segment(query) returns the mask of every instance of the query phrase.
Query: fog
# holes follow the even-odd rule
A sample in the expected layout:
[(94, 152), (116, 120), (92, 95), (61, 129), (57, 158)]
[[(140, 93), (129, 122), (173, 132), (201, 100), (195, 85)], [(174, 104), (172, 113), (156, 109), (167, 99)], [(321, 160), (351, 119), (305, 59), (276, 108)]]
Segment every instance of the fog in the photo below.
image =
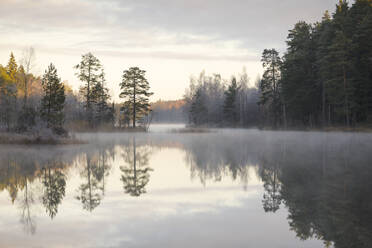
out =
[[(92, 247), (97, 245), (115, 247), (164, 247), (164, 236), (175, 247), (193, 247), (202, 244), (206, 247), (225, 247), (229, 244), (235, 247), (243, 247), (250, 242), (260, 247), (274, 247), (278, 242), (284, 247), (323, 247), (324, 242), (336, 247), (366, 247), (372, 244), (370, 236), (371, 224), (371, 186), (372, 135), (363, 133), (292, 132), (228, 129), (216, 129), (203, 133), (173, 133), (181, 125), (154, 125), (148, 133), (77, 133), (76, 136), (87, 144), (60, 146), (0, 146), (0, 185), (1, 219), (9, 228), (0, 230), (4, 247), (20, 247), (30, 242), (40, 247), (58, 247), (64, 236), (70, 237), (65, 247)], [(88, 240), (84, 233), (93, 235)]]

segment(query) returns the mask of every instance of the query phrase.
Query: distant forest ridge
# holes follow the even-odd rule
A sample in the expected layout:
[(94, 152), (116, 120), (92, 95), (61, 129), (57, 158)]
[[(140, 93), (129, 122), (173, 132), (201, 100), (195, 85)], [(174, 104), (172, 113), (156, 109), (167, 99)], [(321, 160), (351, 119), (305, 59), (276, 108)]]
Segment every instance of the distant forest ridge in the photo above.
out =
[(155, 102), (151, 103), (151, 108), (153, 112), (153, 119), (152, 121), (156, 123), (182, 123), (186, 122), (186, 117), (184, 108), (186, 103), (187, 102), (183, 99), (178, 99), (180, 100), (159, 100)]

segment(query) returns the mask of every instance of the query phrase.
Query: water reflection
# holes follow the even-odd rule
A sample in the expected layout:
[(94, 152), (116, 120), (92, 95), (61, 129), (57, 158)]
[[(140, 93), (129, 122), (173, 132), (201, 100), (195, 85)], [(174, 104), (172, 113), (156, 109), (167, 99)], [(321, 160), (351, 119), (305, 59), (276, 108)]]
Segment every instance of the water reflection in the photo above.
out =
[(150, 174), (149, 172), (153, 170), (147, 165), (149, 164), (150, 148), (147, 146), (141, 146), (137, 148), (136, 143), (136, 139), (134, 136), (132, 139), (132, 144), (123, 148), (122, 156), (127, 164), (127, 166), (120, 166), (120, 170), (122, 171), (121, 180), (123, 184), (124, 191), (132, 196), (137, 197), (146, 192), (145, 186), (147, 185), (150, 179)]
[(79, 160), (79, 164), (83, 166), (79, 176), (85, 180), (80, 186), (78, 190), (78, 195), (76, 199), (80, 200), (85, 210), (92, 212), (95, 208), (99, 206), (103, 197), (105, 193), (105, 177), (109, 176), (109, 171), (111, 166), (108, 162), (108, 155), (113, 154), (110, 150), (114, 148), (105, 149), (102, 147), (98, 147), (97, 150), (89, 150), (81, 154)]
[[(111, 212), (112, 205), (104, 205), (116, 199), (140, 207), (139, 202), (151, 199), (155, 202), (162, 202), (162, 194), (170, 198), (175, 194), (181, 194), (186, 187), (177, 189), (168, 187), (163, 192), (148, 189), (156, 189), (151, 180), (165, 182), (175, 176), (164, 171), (161, 166), (175, 161), (188, 170), (188, 176), (192, 178), (187, 184), (197, 181), (204, 188), (222, 186), (232, 188), (235, 181), (248, 194), (251, 181), (258, 177), (261, 190), (255, 190), (259, 195), (254, 194), (252, 198), (262, 206), (260, 211), (277, 215), (283, 213), (287, 215), (288, 225), (279, 227), (285, 230), (289, 227), (300, 240), (318, 239), (325, 243), (314, 247), (372, 247), (372, 239), (370, 234), (372, 230), (372, 172), (371, 161), (372, 135), (344, 134), (249, 132), (231, 132), (190, 135), (153, 134), (149, 135), (116, 135), (94, 138), (81, 135), (91, 141), (89, 145), (45, 148), (3, 147), (0, 152), (0, 192), (7, 192), (10, 205), (19, 209), (21, 223), (28, 234), (36, 234), (36, 220), (43, 218), (36, 209), (42, 207), (48, 218), (53, 221), (62, 212), (61, 205), (66, 202), (72, 206), (75, 202), (86, 212), (94, 212), (90, 217), (94, 222), (94, 214), (100, 215), (105, 208)], [(171, 155), (181, 153), (184, 159), (172, 160)], [(240, 220), (239, 230), (249, 226), (246, 221)], [(183, 202), (191, 202), (196, 194), (191, 194), (186, 197)], [(243, 209), (251, 207), (242, 201), (236, 205)], [(239, 244), (246, 244), (247, 240), (242, 239)], [(173, 207), (169, 202), (167, 212)], [(121, 198), (114, 198), (119, 191)], [(131, 202), (132, 198), (138, 198), (137, 202)], [(260, 221), (256, 221), (253, 225), (261, 225)], [(183, 203), (182, 208), (191, 206)], [(274, 234), (266, 232), (267, 237)], [(230, 209), (227, 213), (238, 210)]]
[(62, 200), (65, 195), (66, 177), (60, 168), (56, 167), (50, 167), (42, 169), (42, 177), (43, 191), (42, 202), (45, 208), (48, 215), (53, 219), (56, 215), (58, 211), (58, 205), (61, 204)]

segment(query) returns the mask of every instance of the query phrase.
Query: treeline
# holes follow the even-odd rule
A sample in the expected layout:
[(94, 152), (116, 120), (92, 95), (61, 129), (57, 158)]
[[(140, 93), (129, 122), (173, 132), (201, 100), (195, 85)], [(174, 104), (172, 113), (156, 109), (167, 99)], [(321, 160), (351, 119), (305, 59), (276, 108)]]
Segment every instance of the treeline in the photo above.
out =
[(134, 128), (138, 122), (145, 127), (149, 123), (150, 107), (148, 97), (153, 94), (149, 91), (149, 84), (145, 76), (145, 72), (136, 66), (124, 71), (122, 77), (120, 97), (124, 99), (124, 103), (116, 106), (110, 100), (109, 89), (107, 89), (104, 69), (99, 59), (90, 53), (82, 55), (81, 62), (74, 67), (77, 78), (83, 83), (78, 92), (74, 93), (71, 88), (59, 78), (57, 70), (52, 63), (41, 77), (33, 75), (31, 71), (34, 66), (35, 56), (34, 50), (30, 47), (24, 54), (18, 65), (13, 53), (11, 53), (8, 64), (4, 66), (0, 65), (0, 130), (11, 132), (26, 132), (37, 133), (41, 131), (50, 130), (55, 134), (66, 134), (68, 130), (90, 130), (100, 128), (113, 128), (130, 127), (130, 122)]
[(298, 22), (289, 33), (287, 40), (287, 50), (282, 58), (275, 49), (266, 49), (263, 53), (262, 58), (264, 73), (259, 88), (261, 93), (259, 102), (263, 118), (263, 124), (274, 128), (287, 127), (316, 127), (339, 126), (353, 127), (363, 125), (370, 124), (372, 120), (372, 0), (358, 0), (350, 7), (347, 1), (341, 0), (336, 6), (336, 10), (331, 16), (327, 11), (320, 22), (313, 24), (309, 24), (305, 22)]
[(185, 95), (186, 105), (186, 111), (189, 123), (193, 125), (232, 126), (249, 126), (253, 125), (265, 128), (316, 128), (336, 126), (351, 127), (369, 126), (372, 122), (372, 0), (357, 0), (350, 6), (346, 0), (340, 0), (332, 17), (327, 10), (321, 21), (314, 24), (309, 24), (302, 21), (297, 23), (293, 29), (289, 31), (287, 42), (287, 50), (283, 57), (274, 49), (264, 49), (261, 60), (264, 70), (262, 77), (256, 84), (256, 88), (249, 88), (246, 73), (239, 79), (233, 78), (228, 82), (218, 75), (206, 76), (203, 72), (198, 79), (193, 78)]
[(186, 116), (184, 111), (185, 101), (183, 100), (173, 100), (167, 101), (159, 100), (151, 104), (151, 108), (153, 112), (153, 122), (156, 123), (185, 123), (186, 121)]
[(254, 126), (258, 124), (259, 118), (259, 111), (257, 103), (259, 99), (259, 93), (257, 87), (249, 87), (249, 79), (245, 69), (239, 78), (234, 77), (229, 81), (221, 78), (220, 74), (215, 74), (212, 76), (207, 76), (203, 71), (198, 78), (191, 77), (190, 86), (186, 91), (185, 96), (185, 111), (187, 114), (188, 120), (191, 125), (200, 126), (206, 125), (211, 126), (228, 126), (232, 127), (241, 126)]

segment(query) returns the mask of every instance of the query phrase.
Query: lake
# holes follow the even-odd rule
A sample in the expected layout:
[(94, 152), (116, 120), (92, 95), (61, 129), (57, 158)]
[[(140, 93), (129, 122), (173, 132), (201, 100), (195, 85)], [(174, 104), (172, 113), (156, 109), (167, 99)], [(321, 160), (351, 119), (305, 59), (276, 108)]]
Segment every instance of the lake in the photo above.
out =
[(0, 247), (212, 247), (244, 247), (263, 248), (372, 247), (372, 135), (361, 133), (282, 132), (235, 129), (216, 129), (208, 133), (170, 133), (171, 129), (181, 127), (178, 125), (153, 125), (149, 133), (127, 134), (120, 133), (76, 134), (78, 138), (85, 140), (89, 144), (61, 146), (0, 146)]

